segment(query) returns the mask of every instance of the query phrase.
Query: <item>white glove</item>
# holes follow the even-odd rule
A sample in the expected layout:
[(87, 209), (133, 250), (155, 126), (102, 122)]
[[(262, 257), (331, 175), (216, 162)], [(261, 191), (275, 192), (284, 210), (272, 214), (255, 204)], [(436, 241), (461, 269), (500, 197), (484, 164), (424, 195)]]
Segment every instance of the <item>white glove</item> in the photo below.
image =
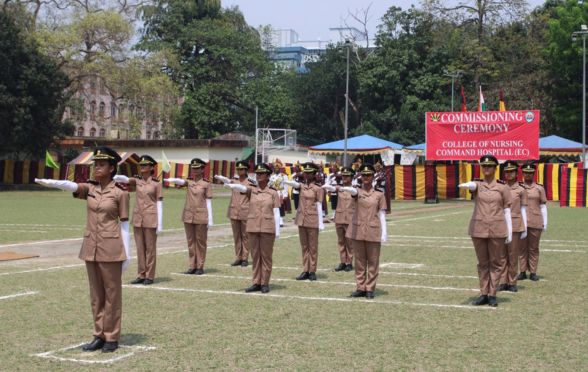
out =
[(278, 238), (279, 238), (280, 234), (280, 209), (278, 208), (273, 208), (273, 212), (275, 224), (275, 232), (276, 230), (275, 237)]
[(127, 184), (129, 183), (129, 178), (127, 176), (121, 175), (115, 175), (113, 178), (114, 181), (118, 183), (122, 183)]
[(206, 199), (206, 205), (208, 213), (208, 227), (214, 226), (213, 225), (213, 221), (212, 208), (211, 199)]
[(322, 188), (329, 192), (336, 192), (336, 188), (333, 186), (326, 184), (322, 186)]
[(300, 188), (300, 183), (297, 182), (292, 180), (284, 180), (283, 183), (292, 187), (296, 189)]
[(131, 261), (130, 242), (129, 226), (129, 222), (127, 221), (122, 221), (121, 223), (120, 221), (121, 235), (125, 251), (125, 254), (127, 258), (124, 262), (123, 260), (122, 270), (125, 271), (128, 267)]
[(77, 191), (78, 187), (77, 183), (65, 180), (40, 179), (35, 178), (35, 182), (45, 187), (60, 189), (61, 190), (74, 192)]
[(470, 181), (468, 182), (459, 184), (458, 187), (464, 189), (468, 189), (471, 191), (475, 191), (477, 188), (477, 183), (472, 181)]
[(340, 186), (339, 191), (345, 192), (349, 192), (352, 196), (356, 196), (358, 193), (357, 189), (353, 187), (341, 187)]
[(234, 190), (238, 190), (240, 193), (244, 193), (247, 192), (247, 188), (245, 185), (239, 184), (225, 183), (224, 186), (227, 187), (228, 187)]
[(220, 175), (215, 175), (214, 178), (226, 184), (230, 183), (231, 181), (230, 179), (224, 176)]
[(385, 216), (385, 210), (380, 210), (379, 214), (379, 218), (381, 226), (381, 242), (386, 242), (387, 238), (387, 228)]
[(521, 209), (521, 214), (524, 226), (524, 230), (521, 234), (520, 239), (525, 239), (527, 236), (527, 219), (526, 206), (522, 206)]
[(315, 202), (318, 216), (318, 229), (320, 230), (324, 230), (325, 226), (324, 225), (323, 216), (322, 203), (318, 202)]
[(547, 212), (547, 208), (545, 204), (541, 204), (540, 207), (540, 209), (543, 221), (543, 231), (546, 231), (547, 229), (548, 219)]
[(507, 227), (508, 235), (505, 241), (506, 245), (512, 242), (512, 224), (511, 209), (509, 208), (505, 208), (504, 210), (504, 214)]
[(163, 180), (166, 182), (168, 182), (177, 185), (182, 186), (186, 184), (186, 182), (184, 179), (176, 178), (168, 178)]
[(157, 208), (157, 223), (156, 234), (158, 235), (163, 231), (162, 218), (163, 202), (160, 200), (156, 202)]

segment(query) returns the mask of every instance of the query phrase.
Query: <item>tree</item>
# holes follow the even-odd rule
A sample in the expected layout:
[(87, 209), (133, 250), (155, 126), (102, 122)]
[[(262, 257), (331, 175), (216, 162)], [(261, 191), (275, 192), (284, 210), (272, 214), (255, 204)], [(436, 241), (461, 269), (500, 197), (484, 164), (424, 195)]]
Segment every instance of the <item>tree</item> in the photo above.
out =
[(64, 103), (63, 92), (68, 83), (67, 76), (59, 71), (58, 67), (52, 60), (40, 53), (36, 44), (25, 36), (6, 13), (0, 11), (0, 74), (0, 154), (12, 154), (17, 158), (24, 158), (29, 156), (40, 158), (55, 138), (65, 134), (69, 128), (60, 123), (60, 109)]

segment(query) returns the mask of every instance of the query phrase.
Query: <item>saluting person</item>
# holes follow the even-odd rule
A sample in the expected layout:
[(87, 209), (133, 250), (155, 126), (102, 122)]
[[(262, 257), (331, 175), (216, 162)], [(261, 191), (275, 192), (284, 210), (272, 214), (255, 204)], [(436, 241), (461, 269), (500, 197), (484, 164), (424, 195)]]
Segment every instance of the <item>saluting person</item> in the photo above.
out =
[(150, 155), (142, 155), (139, 162), (140, 170), (140, 176), (136, 178), (129, 178), (123, 175), (116, 175), (113, 181), (130, 185), (129, 191), (136, 191), (136, 200), (133, 212), (132, 222), (134, 229), (134, 236), (137, 253), (138, 267), (138, 277), (130, 283), (149, 285), (153, 283), (156, 269), (156, 250), (157, 236), (162, 230), (163, 196), (161, 182), (153, 176), (155, 166), (157, 163)]
[(353, 216), (346, 232), (346, 237), (350, 239), (355, 261), (356, 289), (350, 297), (365, 297), (372, 300), (375, 296), (376, 283), (379, 273), (379, 261), (381, 249), (381, 243), (387, 241), (387, 228), (385, 216), (387, 206), (384, 194), (373, 187), (374, 167), (370, 164), (362, 164), (359, 170), (363, 184), (361, 188), (347, 186), (339, 188), (339, 191), (347, 192), (353, 197), (355, 204)]
[(94, 339), (81, 347), (85, 351), (94, 351), (100, 349), (104, 352), (112, 352), (117, 349), (121, 331), (122, 301), (122, 271), (126, 269), (130, 261), (129, 213), (129, 194), (117, 186), (113, 180), (121, 157), (113, 150), (107, 147), (99, 147), (93, 152), (94, 170), (94, 180), (87, 183), (77, 183), (60, 180), (34, 179), (36, 182), (44, 186), (73, 192), (73, 196), (87, 201), (87, 222), (79, 258), (85, 261), (89, 281), (91, 304), (94, 321)]
[(335, 194), (337, 198), (337, 203), (334, 220), (336, 226), (337, 242), (340, 259), (340, 263), (334, 270), (338, 272), (343, 270), (348, 272), (353, 270), (353, 250), (351, 240), (346, 236), (348, 228), (352, 220), (355, 210), (355, 200), (349, 192), (341, 192), (340, 187), (351, 187), (354, 174), (355, 173), (351, 167), (343, 167), (340, 172), (342, 180), (342, 185), (324, 185), (323, 188), (331, 193), (331, 197)]
[(547, 202), (545, 190), (543, 186), (534, 182), (535, 165), (529, 162), (524, 165), (523, 170), (524, 186), (527, 192), (528, 197), (527, 218), (528, 216), (527, 237), (521, 244), (519, 258), (520, 269), (519, 280), (527, 279), (526, 271), (530, 271), (530, 279), (534, 281), (538, 281), (537, 271), (539, 256), (539, 245), (542, 232), (546, 231), (548, 219), (547, 212)]
[(469, 227), (469, 235), (471, 236), (478, 260), (478, 271), (481, 295), (472, 304), (476, 306), (487, 304), (493, 307), (497, 306), (496, 292), (501, 277), (505, 259), (506, 249), (505, 245), (512, 241), (511, 196), (509, 188), (502, 181), (494, 179), (498, 160), (492, 155), (486, 155), (480, 158), (481, 169), (484, 178), (461, 184), (458, 187), (469, 189), (474, 196), (475, 204)]
[(225, 185), (238, 192), (243, 194), (250, 199), (247, 222), (247, 231), (249, 238), (249, 248), (252, 258), (253, 274), (252, 285), (244, 291), (248, 293), (258, 291), (262, 293), (267, 293), (270, 291), (269, 286), (273, 262), (273, 248), (275, 239), (279, 237), (280, 229), (280, 199), (277, 191), (269, 186), (269, 176), (272, 172), (271, 168), (266, 164), (260, 163), (255, 166), (257, 185), (231, 184), (227, 183)]
[(318, 240), (319, 230), (324, 230), (322, 205), (324, 198), (324, 190), (315, 183), (315, 176), (318, 170), (318, 166), (310, 162), (303, 164), (303, 170), (305, 181), (302, 183), (286, 180), (285, 183), (299, 190), (299, 203), (296, 215), (295, 223), (298, 227), (302, 254), (303, 268), (303, 272), (295, 279), (300, 280), (316, 280), (316, 275), (318, 256)]
[[(250, 200), (248, 195), (242, 193), (233, 187), (227, 215), (230, 220), (233, 233), (236, 259), (230, 266), (236, 266), (247, 267), (249, 254), (248, 243), (248, 236), (246, 228), (247, 220), (249, 212)], [(213, 176), (222, 182), (226, 185), (231, 184), (240, 184), (246, 187), (251, 186), (255, 184), (252, 180), (248, 178), (249, 162), (241, 160), (236, 163), (236, 169), (238, 178), (235, 181), (220, 175)]]
[(193, 158), (190, 163), (193, 178), (186, 180), (178, 178), (171, 178), (163, 180), (174, 184), (187, 187), (186, 199), (182, 215), (189, 251), (189, 267), (185, 274), (198, 275), (204, 274), (204, 266), (207, 249), (207, 242), (208, 228), (213, 225), (212, 206), (212, 188), (210, 183), (203, 178), (203, 173), (206, 162), (198, 158)]
[(519, 249), (522, 239), (525, 239), (527, 235), (527, 218), (526, 214), (527, 198), (527, 193), (525, 189), (516, 179), (517, 177), (518, 165), (515, 161), (509, 160), (503, 164), (504, 175), (507, 185), (510, 190), (511, 196), (512, 238), (512, 241), (506, 245), (505, 265), (504, 265), (499, 286), (498, 291), (518, 292), (517, 281), (519, 253)]

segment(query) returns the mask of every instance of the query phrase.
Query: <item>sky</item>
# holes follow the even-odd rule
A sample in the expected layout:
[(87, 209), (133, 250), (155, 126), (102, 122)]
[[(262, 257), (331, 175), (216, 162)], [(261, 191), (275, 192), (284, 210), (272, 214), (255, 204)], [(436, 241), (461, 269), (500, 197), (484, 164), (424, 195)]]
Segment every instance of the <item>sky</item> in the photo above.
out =
[[(418, 7), (419, 2), (414, 0), (397, 0), (393, 1), (383, 0), (222, 0), (222, 7), (238, 6), (244, 15), (248, 24), (254, 27), (271, 24), (274, 29), (292, 29), (297, 32), (301, 40), (329, 40), (329, 27), (340, 27), (345, 25), (345, 20), (349, 12), (361, 14), (362, 10), (367, 9), (370, 4), (368, 27), (371, 36), (375, 35), (379, 21), (389, 7), (396, 6), (406, 10), (413, 4)], [(545, 0), (527, 0), (532, 8), (542, 4)], [(360, 26), (348, 17), (346, 22), (351, 26)]]

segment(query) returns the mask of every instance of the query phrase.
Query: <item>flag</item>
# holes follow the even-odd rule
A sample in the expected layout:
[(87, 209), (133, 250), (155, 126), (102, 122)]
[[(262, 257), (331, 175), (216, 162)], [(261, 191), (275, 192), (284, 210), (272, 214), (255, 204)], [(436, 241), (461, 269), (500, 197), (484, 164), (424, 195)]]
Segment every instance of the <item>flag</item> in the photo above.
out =
[(466, 100), (464, 90), (463, 84), (461, 87), (461, 99), (462, 97), (461, 110), (463, 112), (467, 112)]
[(161, 160), (162, 166), (162, 170), (167, 173), (169, 173), (171, 169), (171, 165), (165, 154), (163, 150), (162, 151), (162, 162)]
[(480, 84), (479, 102), (478, 108), (478, 112), (482, 112), (486, 111), (486, 105), (484, 99), (484, 97), (482, 91), (481, 85)]
[(499, 96), (499, 111), (502, 112), (506, 111), (505, 103), (504, 98), (503, 91), (504, 90), (500, 89)]
[(59, 169), (59, 165), (56, 163), (50, 154), (48, 150), (46, 150), (45, 166), (50, 168)]

